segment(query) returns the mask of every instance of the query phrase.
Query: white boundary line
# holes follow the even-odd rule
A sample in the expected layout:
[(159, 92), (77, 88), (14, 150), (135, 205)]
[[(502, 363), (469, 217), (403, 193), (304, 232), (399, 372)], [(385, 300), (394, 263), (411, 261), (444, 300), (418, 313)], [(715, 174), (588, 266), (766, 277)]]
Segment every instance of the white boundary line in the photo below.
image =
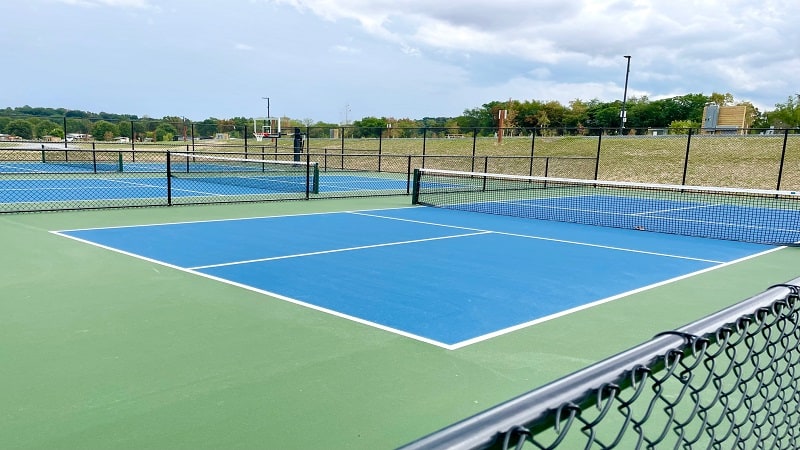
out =
[[(400, 218), (368, 213), (372, 211), (385, 211), (423, 207), (412, 206), (395, 208), (323, 212), (240, 218), (203, 220), (142, 225), (132, 225), (52, 231), (50, 233), (80, 242), (177, 270), (234, 286), (338, 317), (442, 348), (448, 350), (456, 350), (476, 343), (481, 342), (576, 312), (638, 293), (767, 254), (786, 247), (778, 247), (724, 263), (716, 261), (626, 249), (555, 239), (506, 233)], [(612, 296), (530, 321), (452, 344), (448, 344), (364, 319), (346, 314), (276, 293), (200, 272), (196, 269), (226, 265), (247, 263), (244, 262), (186, 268), (65, 234), (72, 231), (83, 231), (169, 225), (250, 220), (321, 215), (329, 214), (354, 214), (386, 219), (433, 225), (474, 231), (474, 233), (402, 242), (382, 244), (323, 252), (315, 252), (308, 255), (391, 245), (396, 245), (413, 242), (471, 236), (493, 233), (535, 239), (604, 248), (625, 251), (709, 262), (717, 265)], [(285, 258), (285, 257), (263, 259), (265, 260)], [(286, 257), (301, 256), (305, 255), (291, 255)]]
[(422, 239), (394, 242), (361, 246), (329, 250), (305, 253), (255, 259), (192, 267), (188, 268), (190, 270), (197, 270), (211, 268), (231, 266), (245, 264), (278, 260), (309, 256), (335, 253), (359, 250), (392, 246), (423, 242), (457, 238), (486, 234), (490, 234), (490, 231), (479, 232)]
[(712, 271), (750, 259), (758, 257), (784, 248), (786, 247), (777, 247), (755, 254), (751, 255), (704, 269), (669, 279), (602, 299), (550, 315), (480, 336), (456, 343), (451, 345), (452, 350), (458, 349), (476, 343), (480, 342), (534, 325), (558, 318), (569, 314), (626, 297), (635, 294), (649, 290), (678, 281), (689, 278)]
[(256, 288), (252, 286), (236, 282), (194, 270), (178, 266), (118, 249), (100, 244), (80, 238), (71, 236), (59, 231), (50, 231), (54, 234), (118, 253), (194, 275), (195, 275), (269, 296), (274, 298), (355, 322), (366, 325), (419, 341), (450, 350), (453, 346), (407, 332), (343, 313), (299, 300), (273, 292)]
[(452, 228), (456, 228), (481, 232), (538, 240), (562, 243), (581, 246), (600, 248), (610, 250), (659, 256), (673, 258), (690, 260), (720, 264), (724, 263), (723, 261), (711, 260), (686, 256), (647, 251), (618, 247), (575, 241), (553, 238), (504, 232), (457, 226), (407, 219), (395, 218), (388, 216), (374, 215), (362, 213), (352, 213), (363, 215), (394, 220), (411, 222)]

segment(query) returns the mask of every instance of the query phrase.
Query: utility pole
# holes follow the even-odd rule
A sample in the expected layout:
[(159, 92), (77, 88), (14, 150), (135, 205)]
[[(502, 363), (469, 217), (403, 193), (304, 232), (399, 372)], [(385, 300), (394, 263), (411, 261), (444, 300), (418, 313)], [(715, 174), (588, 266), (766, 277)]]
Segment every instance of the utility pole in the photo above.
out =
[(504, 109), (498, 110), (498, 122), (497, 141), (498, 145), (502, 143), (502, 136), (505, 125), (505, 119), (507, 118), (508, 110)]

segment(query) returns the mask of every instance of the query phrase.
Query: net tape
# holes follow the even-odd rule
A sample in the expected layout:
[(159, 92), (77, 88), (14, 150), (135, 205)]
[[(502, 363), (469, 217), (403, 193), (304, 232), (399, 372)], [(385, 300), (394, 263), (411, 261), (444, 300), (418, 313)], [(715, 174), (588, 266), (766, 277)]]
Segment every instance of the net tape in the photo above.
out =
[(175, 178), (191, 179), (196, 181), (259, 189), (274, 192), (296, 192), (307, 191), (318, 194), (319, 189), (319, 171), (317, 162), (299, 161), (283, 161), (236, 158), (193, 153), (173, 153), (169, 153), (169, 169), (170, 177)]
[(537, 219), (548, 220), (721, 239), (725, 239), (779, 245), (791, 245), (800, 242), (800, 193), (793, 191), (782, 191), (604, 181), (538, 177), (428, 169), (416, 169), (414, 178), (413, 203), (444, 208)]

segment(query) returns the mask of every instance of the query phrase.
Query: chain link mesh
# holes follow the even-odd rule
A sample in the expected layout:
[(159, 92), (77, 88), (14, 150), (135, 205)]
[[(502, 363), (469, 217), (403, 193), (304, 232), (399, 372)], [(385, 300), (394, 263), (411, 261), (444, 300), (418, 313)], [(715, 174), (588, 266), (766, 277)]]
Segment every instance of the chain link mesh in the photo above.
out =
[[(800, 447), (800, 298), (797, 278), (791, 284), (776, 286), (762, 294), (676, 331), (661, 333), (650, 342), (558, 381), (408, 445), (404, 449), (460, 448), (541, 449), (787, 449)], [(697, 335), (692, 330), (706, 330)]]

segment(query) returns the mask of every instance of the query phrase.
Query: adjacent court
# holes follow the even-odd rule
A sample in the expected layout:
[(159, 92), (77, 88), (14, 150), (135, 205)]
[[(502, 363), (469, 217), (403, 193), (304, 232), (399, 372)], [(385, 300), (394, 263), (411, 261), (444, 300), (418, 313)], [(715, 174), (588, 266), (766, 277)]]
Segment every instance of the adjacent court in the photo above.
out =
[(215, 155), (171, 153), (167, 155), (151, 154), (134, 161), (124, 159), (121, 152), (76, 152), (79, 156), (61, 151), (42, 152), (42, 161), (7, 161), (0, 163), (0, 210), (28, 210), (62, 208), (65, 203), (77, 208), (99, 205), (116, 206), (251, 201), (306, 198), (310, 196), (331, 196), (400, 194), (409, 193), (409, 180), (406, 174), (330, 171), (308, 161), (274, 161), (262, 159), (246, 159)]
[(577, 225), (419, 207), (356, 211), (63, 231), (59, 234), (279, 298), (445, 348), (454, 349), (638, 291), (773, 250), (771, 246)]

